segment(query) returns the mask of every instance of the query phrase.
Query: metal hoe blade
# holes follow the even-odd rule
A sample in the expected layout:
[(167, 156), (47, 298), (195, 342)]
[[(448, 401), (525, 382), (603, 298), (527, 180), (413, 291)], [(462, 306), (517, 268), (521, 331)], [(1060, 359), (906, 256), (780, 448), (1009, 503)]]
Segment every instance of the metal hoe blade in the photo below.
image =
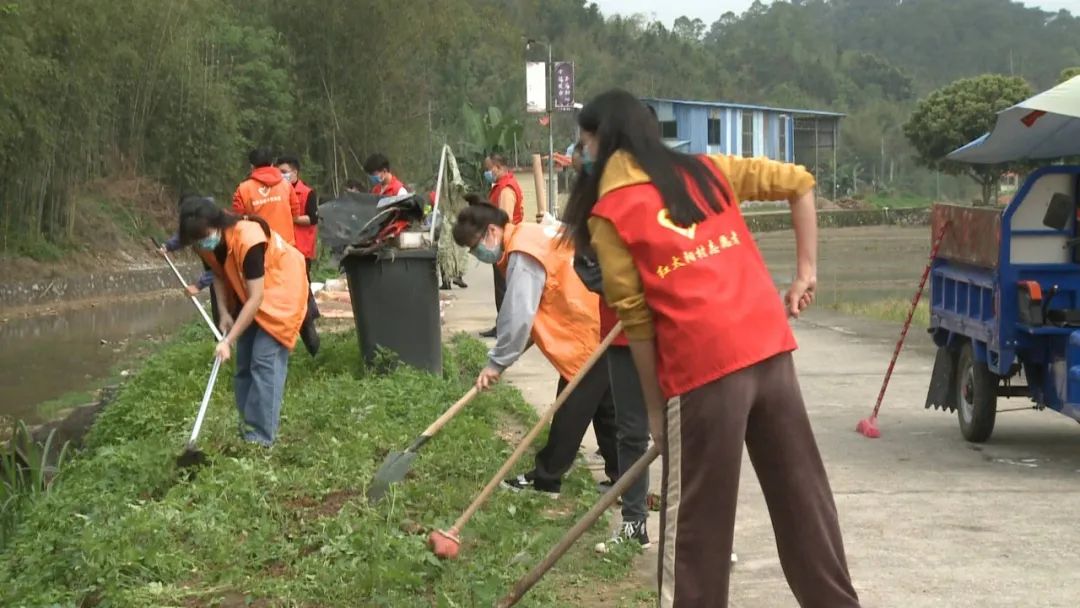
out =
[(367, 496), (370, 503), (375, 503), (383, 497), (391, 485), (405, 478), (411, 468), (411, 466), (417, 455), (413, 450), (403, 452), (393, 452), (389, 454), (377, 471), (367, 492)]

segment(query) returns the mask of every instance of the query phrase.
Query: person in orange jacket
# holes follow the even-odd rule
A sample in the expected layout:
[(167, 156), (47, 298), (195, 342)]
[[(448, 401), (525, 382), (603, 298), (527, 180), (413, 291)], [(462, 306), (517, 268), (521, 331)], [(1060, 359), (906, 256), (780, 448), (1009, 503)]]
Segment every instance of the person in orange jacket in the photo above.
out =
[(258, 216), (265, 220), (272, 230), (278, 233), (291, 245), (295, 245), (295, 218), (305, 215), (300, 199), (290, 183), (284, 179), (282, 173), (274, 164), (274, 155), (269, 149), (260, 148), (250, 151), (249, 158), (251, 172), (248, 179), (240, 183), (233, 196), (232, 209), (236, 214)]
[[(480, 262), (495, 265), (506, 277), (506, 298), (497, 318), (498, 337), (476, 382), (478, 388), (486, 390), (498, 382), (504, 370), (517, 360), (531, 339), (559, 373), (558, 392), (562, 391), (599, 346), (599, 297), (585, 287), (573, 267), (573, 248), (560, 245), (555, 227), (532, 224), (512, 224), (506, 212), (488, 204), (471, 204), (460, 212), (452, 231), (455, 242), (468, 250)], [(503, 487), (516, 491), (527, 489), (558, 497), (563, 476), (572, 466), (585, 433), (592, 422), (609, 478), (616, 479), (618, 475), (615, 429), (615, 413), (605, 364), (602, 358), (584, 377), (552, 419), (547, 443), (536, 455), (533, 469), (526, 473), (503, 481)]]
[[(594, 252), (601, 269), (604, 297), (621, 320), (639, 376), (653, 441), (661, 448), (663, 469), (662, 528), (659, 576), (660, 606), (671, 608), (706, 606), (724, 608), (728, 603), (729, 566), (744, 444), (757, 474), (770, 513), (781, 565), (799, 605), (808, 608), (858, 608), (860, 604), (849, 574), (836, 507), (800, 389), (792, 355), (797, 345), (787, 318), (799, 316), (815, 299), (817, 234), (813, 176), (803, 167), (762, 158), (682, 154), (665, 146), (655, 119), (634, 95), (617, 89), (599, 95), (577, 115), (585, 148), (582, 179), (576, 183), (564, 216), (577, 250)], [(739, 208), (740, 200), (789, 200), (794, 230), (797, 274), (782, 301)]]
[(290, 352), (294, 346), (307, 311), (307, 299), (298, 287), (308, 289), (303, 256), (280, 235), (271, 229), (265, 219), (254, 215), (242, 216), (224, 210), (206, 198), (188, 199), (181, 205), (178, 234), (182, 245), (192, 245), (214, 277), (213, 287), (219, 309), (219, 326), (224, 337), (215, 347), (215, 355), (224, 361), (230, 358), (235, 346), (236, 366), (234, 389), (242, 436), (247, 441), (267, 446), (274, 442), (277, 432)]

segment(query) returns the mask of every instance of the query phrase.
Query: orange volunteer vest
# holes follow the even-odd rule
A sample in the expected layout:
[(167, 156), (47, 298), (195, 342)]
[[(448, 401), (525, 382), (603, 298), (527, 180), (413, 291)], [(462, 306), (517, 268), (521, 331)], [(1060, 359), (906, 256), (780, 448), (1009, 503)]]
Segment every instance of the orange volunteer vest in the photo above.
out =
[[(634, 259), (655, 326), (659, 382), (667, 398), (677, 396), (776, 355), (794, 350), (797, 346), (778, 292), (735, 200), (723, 213), (715, 213), (701, 203), (707, 219), (689, 227), (679, 227), (671, 220), (657, 189), (649, 182), (615, 188), (602, 194), (592, 214), (611, 221)], [(726, 179), (707, 157), (701, 160), (719, 177), (727, 193), (732, 191)], [(628, 155), (622, 160), (633, 170), (638, 166)], [(687, 182), (692, 196), (701, 197), (692, 183)]]
[(540, 303), (531, 331), (532, 339), (563, 378), (569, 380), (573, 378), (596, 349), (600, 343), (598, 310), (599, 298), (584, 286), (573, 267), (573, 248), (566, 245), (559, 245), (557, 228), (536, 224), (507, 224), (503, 238), (504, 253), (497, 266), (501, 272), (506, 273), (510, 253), (517, 252), (528, 254), (543, 265), (547, 277)]
[(280, 235), (272, 231), (269, 240), (265, 235), (260, 225), (252, 221), (243, 220), (225, 231), (227, 254), (224, 266), (220, 265), (212, 251), (197, 250), (200, 256), (217, 276), (225, 281), (230, 299), (234, 298), (242, 304), (247, 301), (248, 295), (242, 268), (244, 258), (249, 248), (266, 242), (263, 300), (255, 316), (255, 322), (281, 344), (291, 351), (294, 346), (307, 311), (307, 293), (308, 287), (304, 257)]
[[(256, 215), (266, 220), (272, 230), (282, 236), (290, 245), (295, 244), (295, 239), (292, 206), (295, 193), (291, 184), (282, 178), (280, 171), (273, 167), (261, 167), (253, 171), (250, 178), (239, 185), (233, 199), (233, 210), (239, 215)], [(273, 173), (278, 174), (275, 182)]]

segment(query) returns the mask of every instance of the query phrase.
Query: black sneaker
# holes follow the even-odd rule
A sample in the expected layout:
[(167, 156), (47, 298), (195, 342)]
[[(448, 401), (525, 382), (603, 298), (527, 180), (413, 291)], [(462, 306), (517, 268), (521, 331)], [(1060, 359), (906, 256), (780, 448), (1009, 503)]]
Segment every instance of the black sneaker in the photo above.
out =
[(468, 287), (468, 285), (464, 282), (462, 278), (458, 278), (453, 280), (453, 284), (463, 289)]
[(491, 329), (480, 333), (480, 337), (489, 338), (496, 338), (496, 328), (492, 327)]
[[(636, 522), (624, 521), (619, 528), (615, 532), (607, 544), (613, 546), (629, 542), (637, 542), (643, 550), (650, 547), (651, 543), (647, 533), (646, 520)], [(599, 545), (596, 548), (602, 552), (606, 549), (601, 549)]]
[(535, 486), (533, 476), (528, 473), (503, 480), (500, 484), (502, 488), (517, 492), (525, 490), (530, 490), (538, 492), (551, 498), (558, 498), (560, 494), (557, 490), (542, 489)]

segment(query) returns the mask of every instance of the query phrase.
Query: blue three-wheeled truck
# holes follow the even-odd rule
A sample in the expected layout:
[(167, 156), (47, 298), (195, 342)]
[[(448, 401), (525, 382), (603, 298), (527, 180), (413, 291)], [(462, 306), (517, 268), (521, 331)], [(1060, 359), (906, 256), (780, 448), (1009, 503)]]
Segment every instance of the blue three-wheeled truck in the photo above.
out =
[(937, 256), (933, 259), (930, 277), (930, 332), (938, 349), (925, 406), (957, 412), (962, 435), (970, 442), (985, 442), (993, 431), (999, 397), (1029, 398), (1034, 409), (1053, 409), (1080, 422), (1080, 236), (1078, 196), (1080, 185), (1080, 166), (1051, 166), (1032, 172), (1005, 209), (935, 205), (932, 218), (932, 234), (942, 239)]

